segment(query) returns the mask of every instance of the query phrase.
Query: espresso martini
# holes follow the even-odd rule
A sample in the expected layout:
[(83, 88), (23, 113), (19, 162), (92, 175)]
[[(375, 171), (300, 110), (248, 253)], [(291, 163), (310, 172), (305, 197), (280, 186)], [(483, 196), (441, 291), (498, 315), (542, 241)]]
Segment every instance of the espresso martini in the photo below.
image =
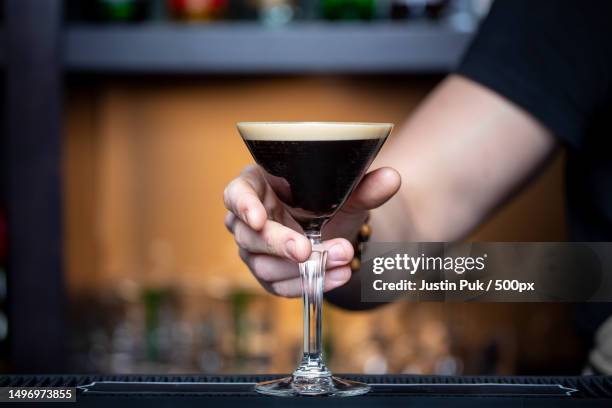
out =
[(350, 123), (327, 123), (305, 122), (303, 123), (239, 123), (238, 128), (246, 144), (257, 163), (265, 170), (266, 179), (279, 198), (286, 206), (293, 218), (307, 231), (319, 229), (340, 207), (359, 182), (383, 144), (392, 127), (392, 124)]
[(326, 222), (339, 210), (361, 179), (391, 131), (393, 125), (384, 123), (298, 122), (242, 122), (236, 126), (255, 160), (263, 170), (267, 181), (292, 216), (301, 226), (312, 244), (311, 258), (299, 265), (302, 286), (304, 310), (304, 351), (302, 361), (290, 377), (256, 384), (255, 390), (264, 394), (280, 396), (305, 395), (350, 396), (364, 394), (370, 390), (367, 384), (334, 377), (326, 367), (322, 355), (321, 332), (323, 288), (327, 253), (321, 243), (321, 230)]

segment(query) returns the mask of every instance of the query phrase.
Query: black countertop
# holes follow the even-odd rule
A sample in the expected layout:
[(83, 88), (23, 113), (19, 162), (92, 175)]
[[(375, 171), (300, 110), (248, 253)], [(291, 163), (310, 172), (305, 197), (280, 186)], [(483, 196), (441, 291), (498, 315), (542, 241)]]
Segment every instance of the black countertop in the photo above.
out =
[[(372, 375), (346, 375), (342, 377), (370, 383), (372, 391), (364, 396), (344, 398), (326, 397), (297, 397), (289, 398), (262, 396), (253, 391), (254, 382), (281, 377), (272, 375), (261, 376), (249, 375), (216, 376), (206, 375), (0, 375), (0, 387), (77, 387), (77, 406), (100, 407), (106, 406), (163, 407), (203, 406), (244, 407), (276, 406), (280, 407), (327, 406), (336, 408), (361, 406), (370, 407), (491, 407), (612, 407), (612, 377), (598, 376), (569, 377), (459, 376)], [(74, 403), (63, 404), (74, 407)]]

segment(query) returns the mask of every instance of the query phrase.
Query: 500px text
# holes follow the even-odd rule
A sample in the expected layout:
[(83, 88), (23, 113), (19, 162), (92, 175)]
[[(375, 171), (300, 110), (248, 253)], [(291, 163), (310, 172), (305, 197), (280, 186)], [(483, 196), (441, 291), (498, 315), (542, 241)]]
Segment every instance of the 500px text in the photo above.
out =
[(420, 284), (415, 281), (405, 279), (395, 282), (385, 282), (381, 280), (375, 280), (372, 285), (374, 290), (379, 291), (474, 291), (509, 291), (522, 293), (535, 290), (535, 283), (531, 282), (524, 282), (517, 280), (494, 280), (482, 281), (478, 280), (470, 281), (462, 279), (457, 282), (452, 282), (448, 280), (438, 281), (432, 281), (420, 280)]

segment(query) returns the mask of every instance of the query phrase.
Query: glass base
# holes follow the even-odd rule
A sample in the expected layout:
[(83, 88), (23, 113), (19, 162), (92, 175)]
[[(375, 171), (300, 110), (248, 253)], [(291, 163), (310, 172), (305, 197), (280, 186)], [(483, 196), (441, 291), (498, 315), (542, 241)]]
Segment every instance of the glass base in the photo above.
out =
[(307, 396), (341, 396), (341, 397), (362, 395), (370, 391), (370, 387), (364, 383), (339, 378), (334, 376), (318, 377), (300, 377), (292, 376), (276, 380), (261, 382), (255, 385), (255, 390), (261, 394), (277, 396), (296, 396), (300, 395)]

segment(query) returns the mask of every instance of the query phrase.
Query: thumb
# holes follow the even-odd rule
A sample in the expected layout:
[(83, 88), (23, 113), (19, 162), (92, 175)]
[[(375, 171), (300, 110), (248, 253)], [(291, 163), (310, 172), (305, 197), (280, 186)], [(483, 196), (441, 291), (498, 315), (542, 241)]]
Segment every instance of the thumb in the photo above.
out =
[(365, 175), (343, 208), (344, 212), (360, 212), (372, 209), (380, 206), (390, 199), (399, 189), (401, 184), (401, 176), (395, 169), (388, 167), (384, 167), (375, 170)]

